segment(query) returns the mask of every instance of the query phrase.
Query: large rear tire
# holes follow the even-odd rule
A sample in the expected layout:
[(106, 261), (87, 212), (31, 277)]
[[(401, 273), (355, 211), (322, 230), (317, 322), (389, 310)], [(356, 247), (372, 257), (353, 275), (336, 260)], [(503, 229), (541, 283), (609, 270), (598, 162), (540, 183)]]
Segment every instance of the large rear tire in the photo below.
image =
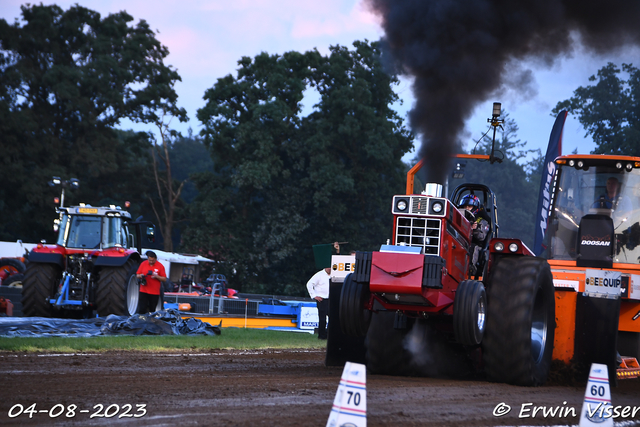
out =
[(488, 301), (487, 324), (483, 342), (483, 359), (488, 379), (492, 381), (524, 386), (541, 386), (546, 380), (549, 372), (554, 342), (555, 322), (555, 300), (553, 280), (550, 268), (545, 259), (525, 256), (523, 257), (507, 257), (500, 259), (492, 270), (488, 285)]
[(460, 344), (472, 346), (476, 346), (482, 342), (485, 329), (486, 309), (486, 292), (483, 284), (477, 281), (471, 280), (466, 280), (461, 282), (457, 288), (454, 303), (453, 324), (454, 332), (456, 339)]
[(41, 317), (51, 317), (53, 313), (52, 306), (50, 300), (55, 294), (56, 287), (58, 286), (61, 278), (61, 270), (56, 264), (49, 264), (30, 262), (27, 267), (22, 282), (22, 310), (24, 315), (30, 317), (34, 316)]
[(452, 344), (446, 335), (440, 332), (431, 320), (406, 318), (406, 328), (396, 330), (395, 325), (404, 323), (395, 312), (381, 311), (372, 315), (371, 323), (366, 340), (366, 364), (369, 371), (376, 374), (411, 376), (462, 378), (467, 377), (473, 373), (473, 367), (465, 349), (461, 346)]
[(342, 331), (345, 335), (357, 337), (364, 337), (367, 333), (371, 319), (371, 311), (364, 307), (369, 298), (369, 293), (364, 284), (357, 282), (353, 279), (353, 274), (349, 274), (345, 278), (340, 297), (340, 323)]
[(413, 366), (411, 354), (406, 349), (405, 340), (409, 332), (409, 328), (399, 329), (394, 328), (394, 324), (395, 312), (389, 311), (380, 311), (372, 315), (370, 325), (365, 342), (366, 352), (366, 365), (368, 370), (374, 374), (393, 375), (400, 375), (409, 376), (418, 374)]
[(137, 313), (138, 293), (138, 288), (136, 274), (138, 263), (133, 259), (129, 259), (121, 267), (103, 267), (100, 272), (100, 277), (97, 284), (96, 297), (95, 305), (99, 316), (107, 316), (111, 314), (120, 315), (131, 315)]

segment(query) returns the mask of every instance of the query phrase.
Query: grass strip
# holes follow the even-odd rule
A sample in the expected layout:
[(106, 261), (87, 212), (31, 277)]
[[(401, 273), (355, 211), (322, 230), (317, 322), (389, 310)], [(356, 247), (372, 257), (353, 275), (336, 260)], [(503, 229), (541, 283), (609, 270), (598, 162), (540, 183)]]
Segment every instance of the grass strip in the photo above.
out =
[(146, 335), (138, 336), (108, 336), (86, 337), (46, 337), (42, 338), (28, 337), (0, 337), (0, 351), (7, 352), (34, 352), (57, 353), (80, 352), (133, 351), (160, 352), (168, 352), (179, 350), (204, 351), (222, 349), (320, 349), (326, 347), (326, 341), (318, 340), (317, 335), (305, 333), (298, 333), (244, 328), (223, 328), (220, 336), (173, 336), (169, 335), (155, 336)]

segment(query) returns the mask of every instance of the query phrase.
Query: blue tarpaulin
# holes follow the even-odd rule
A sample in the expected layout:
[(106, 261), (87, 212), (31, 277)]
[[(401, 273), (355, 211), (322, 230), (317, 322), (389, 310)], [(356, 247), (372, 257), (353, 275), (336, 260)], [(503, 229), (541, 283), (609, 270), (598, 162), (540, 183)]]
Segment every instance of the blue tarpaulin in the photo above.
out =
[(221, 326), (213, 326), (196, 318), (183, 319), (177, 310), (170, 309), (142, 315), (124, 316), (111, 315), (104, 318), (99, 317), (88, 319), (67, 319), (32, 317), (15, 318), (9, 317), (0, 318), (0, 336), (11, 337), (51, 337), (55, 336), (64, 337), (82, 337), (124, 335), (221, 335)]

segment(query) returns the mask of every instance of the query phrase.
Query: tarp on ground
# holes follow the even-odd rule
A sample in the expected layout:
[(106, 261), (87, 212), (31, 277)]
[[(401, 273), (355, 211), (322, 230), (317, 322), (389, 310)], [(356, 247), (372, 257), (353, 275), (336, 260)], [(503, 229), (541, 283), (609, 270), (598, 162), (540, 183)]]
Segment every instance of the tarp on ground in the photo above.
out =
[(214, 326), (195, 318), (183, 319), (177, 310), (169, 309), (143, 315), (121, 316), (111, 315), (105, 318), (77, 319), (67, 319), (32, 317), (15, 318), (9, 317), (0, 317), (0, 336), (9, 337), (84, 337), (122, 335), (207, 335), (212, 336), (221, 334), (221, 326)]

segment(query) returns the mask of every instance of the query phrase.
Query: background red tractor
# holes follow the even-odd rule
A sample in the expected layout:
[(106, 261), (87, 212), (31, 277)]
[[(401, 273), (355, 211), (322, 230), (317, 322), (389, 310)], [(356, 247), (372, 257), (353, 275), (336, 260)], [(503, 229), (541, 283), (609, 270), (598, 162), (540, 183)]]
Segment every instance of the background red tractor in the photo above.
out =
[[(146, 240), (153, 241), (155, 230), (153, 224), (145, 221), (132, 221), (130, 213), (116, 206), (96, 207), (81, 204), (80, 206), (58, 208), (59, 218), (56, 222), (58, 229), (58, 238), (54, 245), (39, 244), (31, 251), (23, 280), (22, 299), (24, 316), (59, 317), (92, 316), (95, 309), (100, 317), (111, 314), (124, 315), (136, 314), (138, 308), (138, 284), (135, 274), (141, 260), (141, 248), (143, 233)], [(162, 297), (157, 308), (162, 309)]]

